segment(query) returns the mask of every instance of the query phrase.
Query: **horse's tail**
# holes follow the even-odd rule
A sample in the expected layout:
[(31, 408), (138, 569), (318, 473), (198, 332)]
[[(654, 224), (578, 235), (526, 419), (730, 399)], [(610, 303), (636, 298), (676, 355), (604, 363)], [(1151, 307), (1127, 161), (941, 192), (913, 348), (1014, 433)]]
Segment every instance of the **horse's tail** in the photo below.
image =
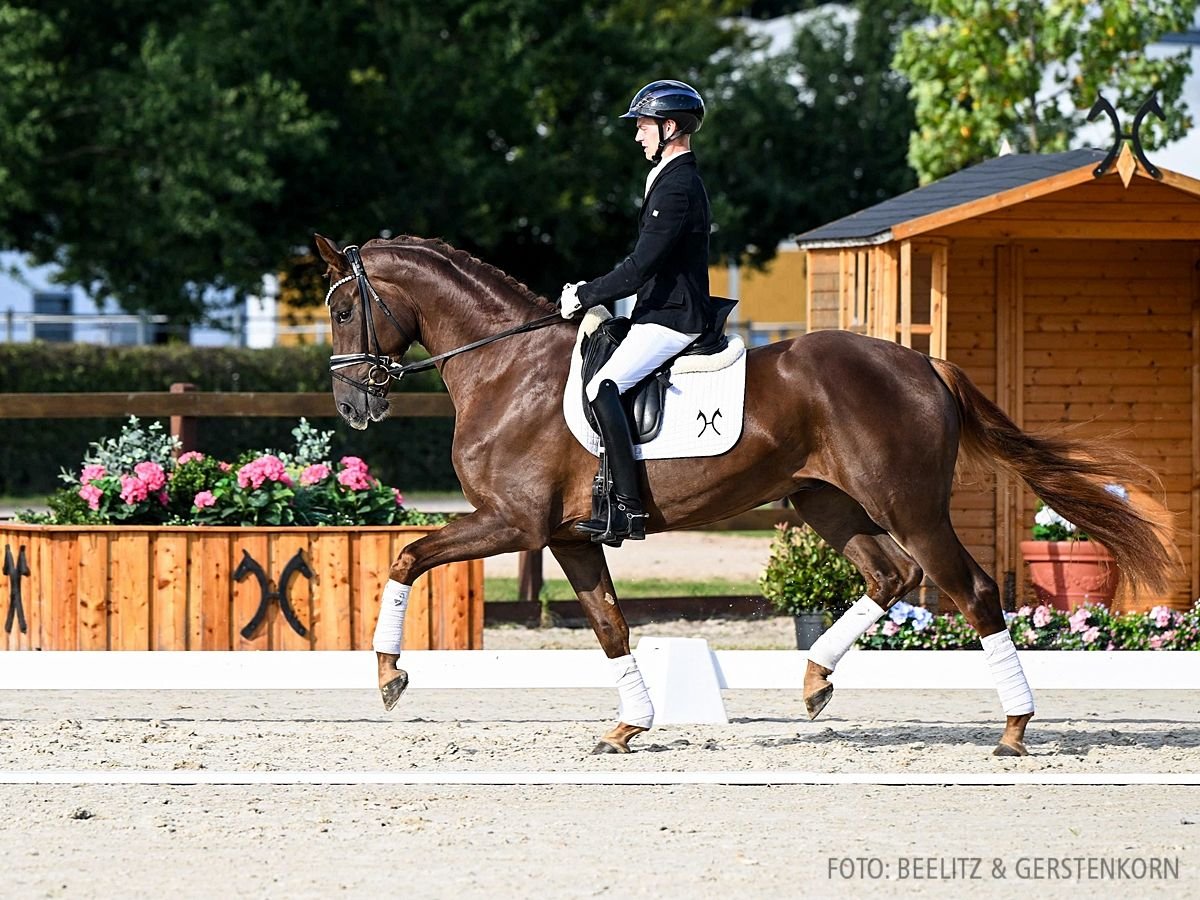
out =
[(967, 462), (981, 462), (993, 469), (997, 464), (1021, 477), (1041, 500), (1109, 550), (1132, 588), (1164, 593), (1174, 562), (1171, 551), (1172, 515), (1164, 508), (1140, 509), (1105, 489), (1105, 483), (1131, 484), (1144, 480), (1158, 481), (1155, 473), (1122, 450), (1103, 446), (1101, 459), (1090, 439), (1086, 445), (1057, 435), (1025, 433), (972, 383), (962, 369), (943, 360), (931, 359), (932, 366), (958, 403), (961, 421), (960, 448)]

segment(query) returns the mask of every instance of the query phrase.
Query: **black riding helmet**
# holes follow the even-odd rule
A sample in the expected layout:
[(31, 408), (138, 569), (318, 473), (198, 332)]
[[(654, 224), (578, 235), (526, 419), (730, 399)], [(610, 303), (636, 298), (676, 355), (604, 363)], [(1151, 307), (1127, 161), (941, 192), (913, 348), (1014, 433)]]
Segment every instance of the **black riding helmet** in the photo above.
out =
[(646, 85), (638, 91), (631, 102), (628, 111), (619, 118), (636, 118), (646, 116), (656, 120), (659, 133), (659, 146), (653, 161), (656, 165), (660, 160), (663, 149), (668, 140), (664, 137), (663, 122), (674, 119), (679, 129), (669, 140), (674, 140), (682, 135), (700, 131), (705, 113), (704, 101), (697, 91), (685, 83), (674, 80), (658, 80)]

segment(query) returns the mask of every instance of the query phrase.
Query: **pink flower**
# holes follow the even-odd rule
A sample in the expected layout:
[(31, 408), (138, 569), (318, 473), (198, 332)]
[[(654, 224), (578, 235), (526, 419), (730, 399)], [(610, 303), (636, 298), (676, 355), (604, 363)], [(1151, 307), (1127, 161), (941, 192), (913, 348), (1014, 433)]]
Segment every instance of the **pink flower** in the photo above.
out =
[(120, 477), (121, 488), (120, 497), (127, 505), (134, 505), (146, 499), (148, 495), (147, 485), (139, 478), (122, 473)]
[(369, 489), (373, 483), (372, 477), (368, 475), (365, 468), (347, 468), (338, 473), (337, 479), (340, 484), (353, 490), (362, 490)]
[(144, 461), (134, 466), (134, 474), (145, 483), (148, 490), (152, 492), (160, 490), (166, 483), (165, 473), (161, 465), (152, 461)]
[(286, 472), (282, 461), (276, 456), (267, 454), (241, 467), (238, 471), (237, 478), (239, 486), (243, 488), (250, 487), (256, 489), (260, 487), (267, 481), (275, 481), (291, 487), (292, 482)]
[(1036, 627), (1044, 627), (1050, 623), (1051, 619), (1051, 610), (1045, 605), (1041, 605), (1034, 611), (1033, 618), (1033, 622)]
[(94, 464), (88, 465), (83, 468), (80, 480), (81, 484), (88, 485), (93, 481), (106, 475), (106, 471), (103, 465)]
[(1172, 616), (1172, 611), (1169, 607), (1163, 606), (1157, 606), (1152, 609), (1150, 614), (1154, 617), (1155, 623), (1159, 628), (1164, 628), (1171, 624)]
[(1032, 607), (1025, 605), (1018, 610), (1017, 615), (1021, 617), (1025, 617), (1029, 616), (1032, 611)]
[(169, 496), (167, 491), (163, 489), (157, 495), (158, 500), (162, 506), (167, 506), (169, 502)]
[(214, 495), (209, 491), (201, 491), (196, 494), (194, 498), (193, 505), (198, 509), (214, 506), (216, 502)]
[(206, 458), (204, 454), (196, 451), (189, 451), (180, 455), (177, 460), (177, 465), (182, 465), (194, 461), (201, 461)]
[(404, 498), (401, 492), (398, 489), (394, 488), (393, 489), (397, 506), (404, 506)]
[(367, 464), (360, 458), (352, 456), (346, 456), (341, 459), (340, 464), (347, 469), (359, 469), (365, 474), (368, 470)]
[(883, 634), (889, 637), (894, 635), (899, 632), (900, 628), (899, 624), (889, 618), (883, 625)]
[(1082, 639), (1084, 643), (1091, 644), (1097, 640), (1100, 632), (1098, 627), (1092, 627), (1087, 629), (1083, 632)]
[(874, 635), (879, 629), (878, 623), (874, 623), (870, 625), (865, 633), (865, 636), (869, 637)]
[(90, 509), (94, 510), (98, 510), (99, 506), (99, 502), (103, 495), (103, 491), (94, 485), (89, 483), (85, 483), (78, 492), (79, 496), (87, 502)]
[(222, 461), (217, 464), (222, 472), (229, 472), (233, 466), (227, 462)]
[(1149, 638), (1149, 645), (1152, 650), (1160, 650), (1164, 640), (1164, 636), (1156, 635)]
[(322, 463), (309, 465), (300, 475), (300, 481), (301, 485), (313, 485), (325, 480), (331, 473), (330, 467)]
[(1080, 607), (1069, 617), (1070, 629), (1070, 633), (1078, 633), (1087, 628), (1087, 622), (1091, 612), (1085, 607)]

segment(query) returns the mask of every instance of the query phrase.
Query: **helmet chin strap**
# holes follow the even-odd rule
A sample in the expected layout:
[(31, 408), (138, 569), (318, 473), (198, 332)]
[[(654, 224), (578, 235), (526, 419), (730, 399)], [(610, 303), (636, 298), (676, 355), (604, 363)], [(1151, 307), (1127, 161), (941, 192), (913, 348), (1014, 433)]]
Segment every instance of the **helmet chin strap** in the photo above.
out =
[(679, 138), (684, 132), (679, 128), (677, 122), (675, 131), (669, 139), (664, 136), (664, 122), (660, 119), (655, 120), (657, 127), (659, 140), (657, 150), (651, 159), (652, 165), (656, 166), (661, 162), (662, 156), (667, 144)]

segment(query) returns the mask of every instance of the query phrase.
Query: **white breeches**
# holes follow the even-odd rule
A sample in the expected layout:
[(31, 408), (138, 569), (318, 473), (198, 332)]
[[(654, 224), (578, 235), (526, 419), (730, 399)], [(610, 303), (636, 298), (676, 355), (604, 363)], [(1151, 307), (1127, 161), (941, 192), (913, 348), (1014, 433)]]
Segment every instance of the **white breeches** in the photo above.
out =
[(611, 379), (617, 386), (619, 393), (623, 394), (693, 342), (699, 335), (681, 333), (660, 325), (651, 323), (638, 323), (631, 326), (627, 335), (610, 358), (588, 383), (586, 392), (589, 402), (596, 399), (601, 382)]

